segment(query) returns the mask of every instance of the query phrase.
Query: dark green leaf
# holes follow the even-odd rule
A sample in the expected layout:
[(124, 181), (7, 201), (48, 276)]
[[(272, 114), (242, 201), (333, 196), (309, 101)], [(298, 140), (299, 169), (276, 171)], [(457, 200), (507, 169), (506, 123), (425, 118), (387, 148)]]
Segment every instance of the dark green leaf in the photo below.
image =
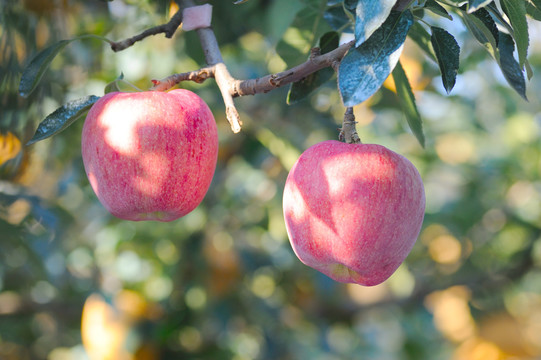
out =
[(424, 6), (427, 9), (436, 14), (446, 18), (450, 20), (453, 20), (452, 16), (448, 13), (446, 9), (434, 0), (427, 0)]
[(496, 45), (497, 44), (499, 40), (499, 32), (496, 23), (490, 14), (486, 9), (482, 8), (470, 14), (474, 16), (474, 17), (480, 20), (490, 32), (495, 40)]
[(60, 51), (73, 40), (62, 40), (46, 48), (37, 54), (26, 67), (23, 72), (19, 86), (19, 92), (21, 96), (26, 97), (34, 90), (52, 61)]
[(358, 47), (363, 43), (382, 25), (389, 15), (393, 6), (394, 6), (397, 0), (358, 0), (355, 12), (355, 30), (354, 30), (356, 42), (355, 46)]
[(357, 6), (358, 0), (344, 0), (344, 8), (352, 14), (355, 15), (355, 10)]
[(500, 12), (500, 11), (493, 1), (492, 3), (491, 3), (484, 8), (489, 11), (495, 22), (503, 27), (512, 35), (514, 31), (512, 27)]
[(343, 31), (351, 33), (353, 30), (350, 24), (350, 19), (342, 6), (336, 6), (330, 8), (326, 10), (323, 16), (332, 29), (336, 31)]
[(500, 60), (499, 65), (506, 79), (513, 89), (522, 97), (527, 100), (526, 93), (526, 85), (523, 71), (513, 54), (515, 49), (515, 45), (511, 36), (500, 32), (499, 43)]
[(19, 92), (21, 96), (26, 97), (33, 91), (41, 79), (44, 73), (58, 53), (70, 43), (70, 42), (86, 38), (95, 38), (111, 43), (111, 41), (103, 37), (95, 35), (83, 35), (81, 36), (67, 40), (62, 40), (46, 48), (38, 53), (30, 62), (23, 71), (19, 87)]
[(374, 94), (381, 86), (396, 64), (402, 51), (404, 42), (409, 29), (414, 21), (410, 10), (402, 12), (392, 11), (388, 18), (379, 29), (375, 31), (369, 39), (359, 47), (350, 49), (340, 64), (338, 74), (338, 83), (343, 102), (347, 106), (353, 106), (364, 101)]
[(408, 33), (408, 37), (409, 37), (433, 60), (437, 63), (437, 59), (431, 42), (431, 36), (421, 24), (415, 21)]
[(472, 13), (482, 8), (492, 2), (492, 0), (468, 0), (468, 13)]
[(392, 74), (396, 88), (397, 96), (401, 105), (401, 107), (405, 115), (409, 126), (415, 136), (423, 148), (425, 145), (425, 138), (423, 133), (422, 122), (420, 115), (417, 108), (415, 98), (406, 74), (399, 61), (392, 72)]
[(434, 49), (441, 72), (444, 87), (449, 94), (455, 84), (459, 66), (459, 60), (460, 48), (454, 37), (445, 30), (438, 27), (431, 27), (432, 33), (431, 42)]
[(43, 140), (57, 134), (65, 129), (78, 119), (84, 116), (91, 107), (99, 98), (99, 97), (92, 95), (72, 101), (62, 106), (46, 117), (39, 125), (32, 139), (26, 144), (29, 145), (38, 141)]
[(105, 89), (104, 90), (104, 94), (106, 94), (112, 92), (118, 92), (122, 90), (120, 88), (118, 83), (124, 79), (124, 76), (122, 72), (119, 77), (113, 81), (106, 85)]
[[(334, 70), (331, 68), (324, 68), (295, 83), (291, 84), (287, 99), (287, 104), (293, 104), (303, 99), (331, 78), (334, 74)], [(333, 50), (339, 46), (339, 35), (335, 32), (329, 32), (322, 36), (320, 40), (321, 53), (326, 53)]]
[(498, 45), (499, 33), (495, 22), (486, 9), (482, 9), (470, 14), (463, 10), (460, 14), (465, 25), (468, 29), (481, 45), (486, 48), (489, 53), (496, 59), (498, 59), (498, 53), (497, 49)]
[(501, 4), (504, 11), (508, 17), (513, 28), (513, 37), (516, 43), (519, 61), (519, 67), (523, 67), (527, 57), (529, 44), (529, 38), (528, 25), (526, 17), (526, 8), (524, 0), (501, 0)]

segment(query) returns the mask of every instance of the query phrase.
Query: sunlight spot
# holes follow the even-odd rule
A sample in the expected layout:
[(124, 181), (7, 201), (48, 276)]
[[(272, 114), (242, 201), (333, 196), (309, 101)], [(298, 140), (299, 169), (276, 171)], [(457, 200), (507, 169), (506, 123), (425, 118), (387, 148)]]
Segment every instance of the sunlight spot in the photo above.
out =
[(172, 280), (170, 278), (162, 276), (157, 277), (153, 277), (146, 281), (144, 287), (145, 295), (150, 299), (156, 301), (161, 301), (167, 298), (171, 295), (173, 288)]
[(437, 329), (447, 338), (452, 341), (458, 342), (463, 341), (471, 337), (475, 332), (475, 323), (471, 315), (468, 301), (471, 295), (469, 289), (463, 286), (455, 286), (445, 290), (433, 292), (426, 297), (425, 302), (426, 306), (434, 315), (434, 322)]
[(261, 298), (268, 298), (274, 293), (276, 286), (275, 280), (271, 276), (267, 274), (257, 274), (253, 279), (251, 285), (251, 289), (253, 293), (257, 296)]
[(212, 243), (215, 249), (220, 252), (225, 252), (229, 250), (233, 247), (233, 239), (231, 235), (226, 232), (222, 231), (215, 234), (212, 239)]
[(385, 299), (389, 298), (391, 294), (390, 291), (389, 284), (385, 282), (378, 285), (369, 287), (360, 286), (356, 284), (347, 284), (346, 289), (349, 296), (354, 302), (360, 305), (368, 305), (377, 303)]
[(476, 150), (473, 139), (468, 134), (453, 133), (449, 133), (438, 137), (437, 136), (435, 147), (437, 153), (441, 160), (449, 164), (455, 165), (470, 162), (474, 159)]
[(155, 250), (156, 254), (161, 261), (165, 264), (170, 265), (175, 264), (179, 260), (180, 256), (177, 248), (170, 240), (166, 239), (161, 239), (156, 243)]
[(194, 352), (198, 350), (201, 346), (203, 342), (202, 337), (200, 331), (193, 327), (189, 326), (182, 329), (179, 334), (179, 341), (182, 347), (190, 352)]
[(431, 240), (428, 247), (430, 255), (433, 260), (441, 264), (453, 264), (459, 261), (461, 256), (462, 251), (460, 242), (452, 235), (441, 235)]
[(207, 302), (207, 295), (204, 289), (199, 287), (192, 287), (192, 288), (188, 290), (185, 296), (186, 305), (190, 308), (195, 309), (200, 309), (204, 308)]

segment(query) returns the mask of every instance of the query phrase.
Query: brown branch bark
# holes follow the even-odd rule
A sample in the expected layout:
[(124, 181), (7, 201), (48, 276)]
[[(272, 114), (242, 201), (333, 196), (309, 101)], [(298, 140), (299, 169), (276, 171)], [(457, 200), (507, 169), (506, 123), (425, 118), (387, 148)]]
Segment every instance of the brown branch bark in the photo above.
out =
[(340, 132), (340, 139), (344, 139), (346, 143), (351, 144), (360, 144), (361, 142), (360, 138), (356, 130), (356, 123), (355, 118), (352, 107), (348, 107), (344, 115), (342, 128)]
[(147, 37), (159, 34), (164, 33), (167, 38), (171, 38), (178, 28), (182, 22), (182, 10), (178, 10), (173, 16), (168, 23), (157, 26), (146, 30), (139, 34), (121, 41), (111, 43), (111, 49), (116, 52), (121, 51), (146, 38)]
[(254, 95), (258, 93), (265, 93), (285, 85), (301, 80), (307, 76), (323, 68), (330, 66), (334, 68), (353, 45), (354, 41), (344, 44), (332, 51), (321, 55), (314, 55), (304, 63), (282, 72), (265, 76), (257, 79), (241, 80), (234, 80), (232, 91), (233, 96), (237, 96)]
[[(329, 66), (336, 69), (336, 66), (354, 43), (353, 41), (342, 45), (336, 49), (328, 53), (321, 55), (315, 55), (305, 62), (297, 66), (279, 73), (274, 74), (270, 74), (260, 78), (243, 80), (235, 79), (229, 75), (227, 77), (232, 82), (228, 85), (230, 94), (235, 97), (265, 93), (285, 85), (301, 80), (307, 76), (321, 69)], [(208, 78), (215, 77), (216, 66), (210, 66), (195, 71), (183, 73), (175, 74), (160, 80), (155, 80), (155, 85), (152, 90), (164, 91), (169, 89), (183, 81), (189, 81), (202, 82)]]

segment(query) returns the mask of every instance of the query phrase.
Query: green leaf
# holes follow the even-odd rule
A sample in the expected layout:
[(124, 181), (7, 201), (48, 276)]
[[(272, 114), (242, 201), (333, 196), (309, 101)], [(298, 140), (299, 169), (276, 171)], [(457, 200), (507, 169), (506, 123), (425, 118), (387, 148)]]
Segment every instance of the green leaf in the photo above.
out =
[(355, 13), (355, 31), (356, 47), (360, 46), (363, 43), (382, 25), (389, 15), (397, 0), (358, 0)]
[(408, 37), (414, 41), (425, 53), (427, 55), (433, 60), (437, 62), (436, 55), (432, 46), (431, 40), (431, 36), (425, 28), (418, 22), (414, 22), (408, 33)]
[(357, 6), (358, 0), (344, 0), (344, 8), (353, 15), (355, 15), (356, 8)]
[(533, 70), (529, 61), (527, 60), (525, 63), (525, 68), (528, 80), (532, 80), (531, 79), (533, 76)]
[[(300, 81), (291, 84), (287, 99), (287, 104), (293, 104), (307, 97), (312, 92), (329, 80), (334, 74), (334, 69), (327, 67), (309, 75)], [(321, 53), (326, 53), (337, 48), (339, 44), (339, 34), (335, 32), (330, 32), (323, 35), (320, 40), (320, 45)]]
[(434, 0), (427, 0), (424, 6), (424, 8), (425, 8), (438, 15), (446, 18), (450, 20), (453, 20), (452, 16), (448, 13), (446, 9)]
[(26, 97), (34, 90), (49, 66), (58, 53), (73, 41), (88, 38), (96, 38), (111, 43), (111, 41), (103, 37), (95, 35), (84, 35), (68, 40), (62, 40), (54, 44), (53, 44), (39, 52), (30, 62), (23, 71), (19, 87), (19, 94), (24, 97)]
[(354, 32), (350, 24), (350, 19), (348, 15), (347, 15), (343, 6), (335, 6), (327, 9), (323, 15), (324, 18), (332, 29), (336, 31), (342, 31), (350, 33)]
[(498, 50), (498, 46), (499, 32), (493, 19), (485, 9), (481, 9), (471, 14), (465, 11), (461, 11), (460, 15), (465, 25), (480, 44), (491, 54), (493, 58), (498, 59), (499, 55)]
[(332, 30), (323, 17), (324, 11), (326, 7), (325, 1), (317, 0), (309, 0), (304, 8), (298, 12), (295, 18), (281, 40), (277, 44), (276, 50), (279, 55), (289, 67), (295, 66), (306, 60), (311, 49), (317, 42), (319, 38), (325, 33)]
[(266, 37), (268, 37), (273, 45), (276, 45), (288, 28), (292, 24), (300, 10), (303, 9), (303, 4), (297, 1), (283, 0), (274, 0), (269, 5), (265, 13), (265, 31)]
[(409, 29), (414, 21), (411, 11), (407, 10), (403, 12), (393, 11), (381, 27), (373, 33), (371, 37), (359, 47), (350, 49), (341, 62), (338, 71), (338, 83), (342, 99), (345, 106), (353, 106), (366, 100), (376, 92), (390, 74), (398, 61)]
[(92, 95), (72, 101), (62, 106), (46, 117), (39, 125), (33, 137), (27, 144), (28, 145), (32, 144), (50, 137), (64, 130), (77, 120), (84, 116), (91, 107), (99, 98), (99, 97)]
[(513, 28), (513, 37), (516, 43), (517, 51), (518, 52), (519, 66), (523, 67), (527, 58), (529, 43), (529, 36), (528, 25), (526, 17), (526, 8), (524, 0), (501, 0), (501, 4), (504, 11), (508, 17)]
[(526, 11), (529, 16), (534, 19), (538, 21), (541, 21), (541, 0), (527, 0), (526, 3)]
[(35, 56), (26, 67), (23, 72), (19, 86), (19, 94), (24, 97), (27, 97), (35, 88), (52, 61), (60, 51), (73, 40), (62, 40), (44, 49)]
[(124, 78), (123, 72), (122, 74), (121, 72), (120, 76), (113, 81), (106, 85), (105, 89), (104, 90), (104, 94), (106, 94), (112, 92), (120, 92), (121, 90), (119, 86), (119, 82), (123, 80)]
[(411, 88), (409, 81), (405, 72), (399, 60), (392, 73), (396, 88), (397, 96), (410, 128), (423, 148), (425, 145), (425, 139), (422, 125), (422, 121), (416, 105), (415, 97)]
[(492, 3), (491, 3), (485, 7), (490, 13), (496, 23), (505, 28), (510, 34), (511, 34), (515, 33), (512, 27), (507, 21), (502, 14), (501, 14), (499, 9), (493, 1)]
[(526, 0), (538, 9), (541, 10), (541, 0)]
[(482, 8), (492, 2), (492, 0), (468, 0), (468, 13), (472, 13)]
[(526, 85), (522, 69), (514, 56), (515, 45), (512, 36), (500, 32), (499, 41), (500, 60), (499, 64), (504, 76), (513, 89), (522, 97), (527, 101), (526, 90)]
[(431, 42), (435, 52), (442, 76), (442, 81), (447, 93), (450, 93), (455, 84), (459, 66), (459, 62), (460, 48), (454, 37), (445, 30), (438, 27), (431, 27), (432, 33)]

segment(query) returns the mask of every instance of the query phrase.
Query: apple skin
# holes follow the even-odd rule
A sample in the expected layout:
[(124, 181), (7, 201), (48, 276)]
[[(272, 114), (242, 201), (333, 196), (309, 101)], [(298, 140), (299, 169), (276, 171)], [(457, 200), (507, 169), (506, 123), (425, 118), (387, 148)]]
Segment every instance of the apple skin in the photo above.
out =
[(99, 200), (110, 213), (121, 219), (136, 221), (147, 220), (172, 221), (189, 213), (199, 205), (209, 188), (216, 166), (218, 150), (218, 137), (216, 124), (210, 109), (200, 97), (188, 90), (179, 89), (168, 92), (153, 91), (130, 93), (114, 92), (106, 94), (93, 105), (86, 118), (82, 132), (82, 158), (88, 179)]
[(419, 234), (424, 217), (425, 197), (422, 179), (413, 164), (404, 157), (382, 146), (373, 144), (349, 144), (330, 140), (316, 144), (305, 151), (291, 169), (286, 182), (283, 197), (283, 211), (288, 235), (295, 254), (302, 262), (337, 281), (372, 286), (382, 283), (392, 275), (409, 254)]

